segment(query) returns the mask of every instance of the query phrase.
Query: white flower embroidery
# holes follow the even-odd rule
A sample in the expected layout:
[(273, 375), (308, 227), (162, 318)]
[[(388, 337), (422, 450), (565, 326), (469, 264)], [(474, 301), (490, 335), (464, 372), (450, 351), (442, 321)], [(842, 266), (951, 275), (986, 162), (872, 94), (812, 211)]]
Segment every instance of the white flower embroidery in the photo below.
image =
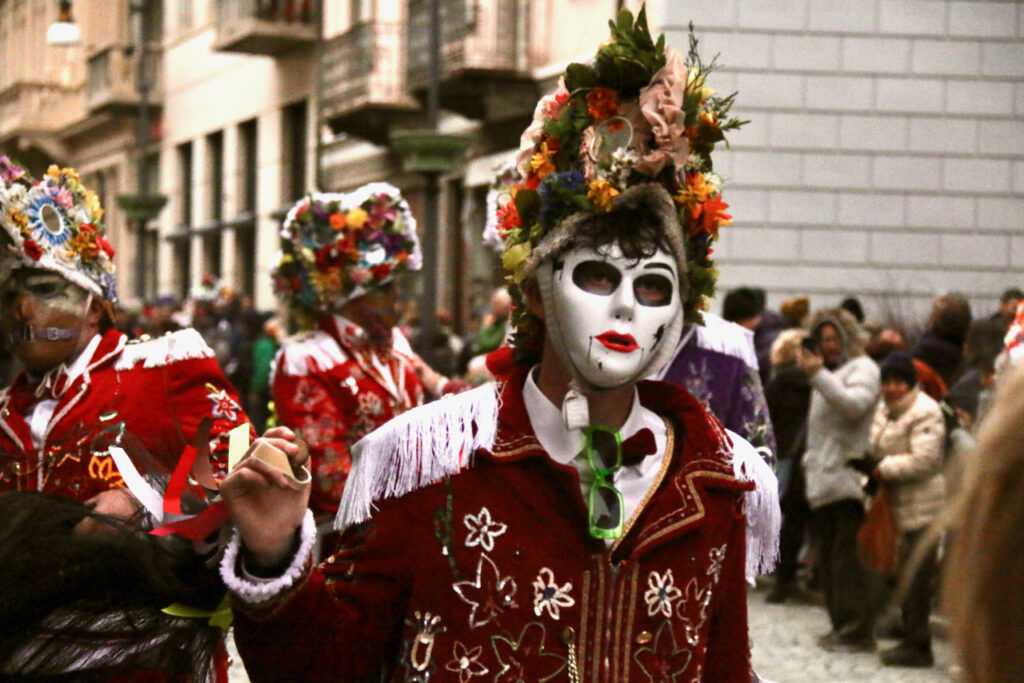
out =
[(648, 608), (648, 615), (653, 616), (659, 612), (667, 617), (671, 617), (674, 609), (674, 603), (682, 597), (682, 591), (674, 585), (674, 578), (671, 569), (667, 569), (663, 576), (653, 570), (648, 577), (648, 589), (643, 596)]
[(478, 515), (467, 514), (464, 518), (463, 523), (469, 530), (465, 543), (467, 547), (480, 546), (483, 550), (492, 551), (494, 546), (494, 539), (498, 536), (504, 534), (507, 529), (507, 524), (492, 521), (491, 514), (485, 506)]
[(550, 617), (558, 621), (560, 617), (560, 607), (572, 607), (576, 601), (568, 594), (572, 589), (571, 583), (560, 586), (556, 583), (551, 569), (545, 567), (541, 569), (537, 578), (533, 581), (534, 593), (534, 611), (538, 617), (546, 609)]
[(449, 671), (458, 672), (460, 683), (465, 683), (474, 677), (487, 675), (489, 669), (479, 661), (484, 646), (479, 645), (469, 650), (461, 642), (455, 641), (453, 649), (453, 659), (446, 664), (445, 668)]

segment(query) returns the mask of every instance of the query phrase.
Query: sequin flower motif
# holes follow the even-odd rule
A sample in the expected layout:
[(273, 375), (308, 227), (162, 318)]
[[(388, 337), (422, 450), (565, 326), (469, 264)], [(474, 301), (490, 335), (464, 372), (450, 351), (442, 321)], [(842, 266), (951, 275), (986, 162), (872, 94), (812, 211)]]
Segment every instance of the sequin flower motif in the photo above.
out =
[(648, 615), (653, 616), (659, 613), (667, 617), (671, 617), (674, 610), (674, 604), (683, 597), (682, 591), (674, 585), (674, 578), (671, 569), (667, 569), (663, 575), (655, 571), (651, 572), (648, 578), (648, 589), (643, 596), (648, 609)]
[(453, 648), (453, 659), (445, 665), (446, 670), (458, 673), (460, 683), (467, 683), (471, 678), (483, 676), (488, 673), (488, 669), (479, 659), (483, 650), (483, 646), (479, 645), (469, 649), (460, 642), (456, 641)]
[(226, 389), (217, 390), (209, 387), (207, 397), (213, 405), (212, 412), (214, 418), (222, 418), (233, 422), (241, 409), (237, 402), (229, 396)]
[(494, 547), (494, 539), (507, 531), (507, 525), (499, 522), (494, 522), (488, 509), (484, 507), (477, 515), (466, 514), (463, 521), (469, 532), (466, 538), (465, 544), (468, 548), (478, 546), (487, 551), (492, 551)]
[(469, 621), (470, 628), (474, 629), (489, 623), (507, 609), (515, 608), (516, 604), (513, 599), (517, 588), (515, 581), (509, 576), (502, 577), (495, 563), (487, 555), (483, 554), (479, 558), (475, 581), (465, 581), (454, 584), (453, 588), (461, 600), (471, 606)]
[(537, 577), (532, 583), (534, 590), (534, 611), (537, 616), (541, 616), (542, 612), (546, 611), (551, 618), (556, 620), (560, 619), (560, 609), (564, 607), (572, 607), (576, 602), (571, 596), (572, 584), (568, 583), (559, 586), (554, 577), (553, 571), (546, 567), (541, 569)]

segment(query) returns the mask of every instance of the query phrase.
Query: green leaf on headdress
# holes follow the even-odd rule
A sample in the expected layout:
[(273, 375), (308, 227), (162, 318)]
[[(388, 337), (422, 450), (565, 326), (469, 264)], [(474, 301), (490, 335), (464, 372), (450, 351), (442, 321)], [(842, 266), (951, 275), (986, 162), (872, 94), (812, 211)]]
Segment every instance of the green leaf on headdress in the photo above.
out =
[(571, 93), (577, 92), (578, 90), (594, 88), (601, 84), (597, 74), (591, 67), (585, 64), (577, 63), (572, 63), (568, 65), (564, 78), (567, 90)]
[(535, 190), (521, 189), (516, 192), (515, 201), (516, 210), (524, 226), (531, 225), (534, 218), (540, 209), (540, 199), (538, 194)]
[(617, 90), (622, 98), (634, 97), (641, 88), (647, 85), (655, 73), (665, 65), (666, 61), (663, 35), (655, 43), (648, 27), (646, 9), (642, 7), (634, 23), (632, 12), (627, 9), (621, 9), (615, 22), (609, 21), (612, 41), (600, 48), (595, 59), (596, 73), (602, 85)]

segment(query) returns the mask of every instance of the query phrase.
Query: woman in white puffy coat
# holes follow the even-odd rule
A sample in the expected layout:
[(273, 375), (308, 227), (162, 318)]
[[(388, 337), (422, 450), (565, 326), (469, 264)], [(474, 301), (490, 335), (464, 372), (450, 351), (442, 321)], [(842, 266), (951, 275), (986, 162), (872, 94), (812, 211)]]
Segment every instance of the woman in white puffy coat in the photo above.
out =
[[(892, 497), (894, 517), (905, 559), (924, 533), (926, 528), (943, 510), (946, 500), (943, 460), (945, 437), (945, 425), (940, 406), (917, 386), (917, 375), (910, 355), (897, 351), (887, 357), (881, 367), (882, 397), (875, 414), (870, 439), (872, 460), (876, 463), (873, 475), (884, 482)], [(899, 645), (880, 654), (885, 665), (930, 667), (934, 665), (928, 624), (937, 568), (935, 553), (932, 549), (917, 571), (902, 605), (903, 637)]]

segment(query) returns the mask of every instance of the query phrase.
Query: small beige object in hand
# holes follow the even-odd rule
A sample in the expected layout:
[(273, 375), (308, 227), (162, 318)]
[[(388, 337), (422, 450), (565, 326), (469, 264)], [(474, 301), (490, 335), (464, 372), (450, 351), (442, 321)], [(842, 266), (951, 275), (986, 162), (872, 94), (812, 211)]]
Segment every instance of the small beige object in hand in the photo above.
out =
[[(298, 490), (310, 484), (311, 476), (307, 467), (303, 464), (298, 468), (302, 475), (302, 479), (297, 478), (288, 457), (283, 451), (272, 445), (263, 441), (259, 441), (251, 452), (250, 456), (283, 473), (286, 477), (291, 488)], [(305, 463), (308, 457), (308, 452), (305, 442), (299, 442), (301, 450), (299, 455), (296, 459), (297, 462)]]

